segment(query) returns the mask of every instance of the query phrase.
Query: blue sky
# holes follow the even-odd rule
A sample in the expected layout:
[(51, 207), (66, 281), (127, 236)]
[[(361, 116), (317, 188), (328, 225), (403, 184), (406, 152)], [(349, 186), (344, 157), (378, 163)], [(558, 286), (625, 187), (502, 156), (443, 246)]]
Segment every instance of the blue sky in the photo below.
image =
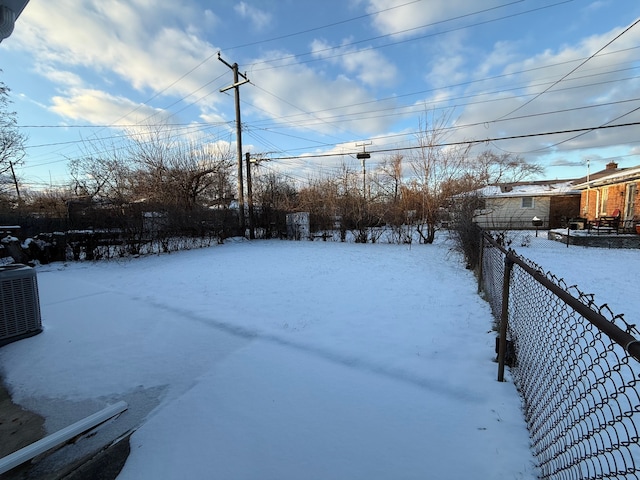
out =
[[(236, 62), (252, 83), (241, 85), (243, 150), (273, 159), (262, 167), (280, 171), (298, 180), (330, 173), (343, 162), (357, 166), (354, 154), (364, 142), (372, 153), (370, 168), (391, 155), (392, 149), (412, 147), (425, 115), (449, 119), (446, 142), (495, 139), (640, 121), (640, 43), (640, 3), (636, 0), (382, 0), (234, 0), (165, 2), (158, 0), (58, 0), (54, 3), (31, 0), (17, 21), (13, 35), (0, 44), (0, 79), (10, 87), (18, 122), (29, 137), (24, 165), (17, 172), (24, 183), (36, 187), (62, 186), (69, 180), (68, 161), (85, 155), (115, 151), (142, 128), (172, 128), (172, 135), (235, 148), (234, 93), (219, 91), (232, 83), (232, 71), (218, 59), (218, 51), (228, 63)], [(640, 165), (638, 125), (590, 131), (489, 141), (477, 145), (472, 152), (488, 149), (519, 154), (546, 167), (544, 178), (574, 178), (586, 175), (588, 159), (592, 173), (614, 160), (622, 167)], [(402, 152), (410, 160), (411, 149)]]

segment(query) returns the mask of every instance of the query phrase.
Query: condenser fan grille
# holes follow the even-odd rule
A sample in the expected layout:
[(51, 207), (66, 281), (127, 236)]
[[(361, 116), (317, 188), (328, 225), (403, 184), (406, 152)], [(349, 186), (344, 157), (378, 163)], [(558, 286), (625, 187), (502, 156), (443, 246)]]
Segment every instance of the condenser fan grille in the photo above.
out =
[(33, 268), (23, 265), (9, 265), (0, 267), (0, 345), (34, 335), (42, 331), (40, 308), (36, 274)]

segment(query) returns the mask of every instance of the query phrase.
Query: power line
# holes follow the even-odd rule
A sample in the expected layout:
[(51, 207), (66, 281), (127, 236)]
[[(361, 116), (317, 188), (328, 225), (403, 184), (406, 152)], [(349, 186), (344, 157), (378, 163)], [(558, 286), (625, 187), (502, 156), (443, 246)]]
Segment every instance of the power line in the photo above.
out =
[[(107, 139), (110, 138), (120, 138), (124, 139), (127, 138), (131, 138), (128, 136), (120, 136), (118, 137), (106, 137)], [(69, 143), (54, 143), (50, 144), (47, 144), (47, 146), (60, 145), (67, 144)], [(317, 111), (319, 112), (304, 112), (304, 115), (311, 115), (315, 113), (316, 114), (321, 111)], [(330, 117), (330, 120), (333, 119), (337, 120), (339, 118), (343, 118), (346, 116), (340, 116), (336, 117)], [(183, 99), (177, 101), (167, 107), (168, 108), (169, 108), (187, 97), (183, 97)], [(201, 89), (210, 84), (212, 83), (210, 82), (199, 88), (196, 92)], [(370, 113), (378, 111), (386, 111), (384, 110), (372, 110), (374, 111), (363, 112), (366, 113)], [(224, 123), (222, 123), (216, 124), (221, 126), (223, 125), (227, 125), (230, 123), (228, 122)], [(189, 72), (180, 78), (183, 78), (191, 72)], [(322, 120), (326, 123), (328, 123), (328, 120), (324, 119)], [(105, 125), (104, 128), (108, 128), (111, 126)], [(517, 118), (527, 118), (526, 116), (524, 117), (514, 117)], [(581, 134), (585, 134), (589, 132), (588, 131), (586, 131)], [(575, 107), (578, 108), (587, 108), (585, 107)], [(295, 107), (296, 106), (290, 103), (289, 104)], [(297, 124), (296, 126), (301, 126), (301, 124)], [(338, 108), (344, 108), (344, 106), (342, 107), (335, 107)], [(357, 114), (348, 114), (351, 115), (359, 115)], [(566, 2), (559, 2), (562, 3), (568, 3)], [(593, 58), (593, 55), (590, 57), (589, 58)], [(545, 67), (538, 67), (541, 68), (547, 68)], [(279, 99), (284, 101), (284, 100), (277, 97)], [(553, 112), (546, 112), (549, 113), (555, 113)], [(560, 89), (556, 90), (560, 92)], [(84, 140), (80, 141), (84, 143)], [(328, 143), (324, 145), (328, 146)], [(268, 94), (269, 92), (264, 91)], [(376, 118), (374, 117), (368, 117), (371, 118)], [(413, 2), (408, 2), (411, 3), (415, 3)], [(469, 105), (467, 104), (462, 104), (465, 105)], [(474, 125), (478, 125), (476, 124), (471, 124)], [(513, 2), (511, 3), (515, 3), (517, 2)], [(607, 55), (610, 53), (606, 53)], [(477, 95), (481, 95), (483, 94), (479, 94)], [(282, 117), (280, 118), (284, 118), (286, 117)], [(554, 86), (552, 85), (553, 86), (549, 88), (551, 88)], [(409, 4), (404, 4), (407, 5)], [(173, 85), (176, 83), (172, 84)], [(445, 88), (447, 87), (442, 87)], [(193, 91), (192, 94), (194, 93)], [(406, 108), (408, 107), (403, 107)], [(320, 110), (323, 111), (325, 110)], [(255, 135), (255, 130), (254, 133)]]
[[(551, 67), (580, 60), (581, 59), (577, 59), (524, 70), (455, 84), (410, 93), (406, 94), (346, 105), (342, 105), (315, 111), (307, 114), (316, 114), (335, 110), (342, 109), (394, 100), (399, 98), (418, 95), (440, 90), (444, 90), (451, 89), (455, 87), (466, 86), (475, 83), (480, 83), (499, 78)], [(449, 102), (467, 98), (472, 98), (477, 96), (494, 95), (524, 88), (528, 88), (538, 86), (547, 85), (550, 83), (542, 82), (537, 84), (517, 86), (504, 89), (489, 91), (484, 91), (456, 97), (440, 97), (437, 102), (429, 102), (432, 103)], [(415, 109), (421, 106), (414, 103), (407, 106), (397, 105), (388, 108), (338, 115), (331, 117), (323, 117), (322, 121), (326, 123), (332, 119), (336, 120), (351, 116), (360, 115), (375, 112), (381, 112), (406, 108)], [(307, 113), (282, 116), (260, 122), (255, 122), (254, 125), (258, 126), (268, 124), (274, 121), (278, 121), (290, 119), (292, 123), (285, 124), (285, 126), (295, 125), (297, 127), (304, 125), (297, 118)], [(568, 87), (556, 90), (558, 92), (575, 88), (584, 88), (589, 86), (602, 85), (608, 83), (625, 81), (638, 77), (626, 77), (603, 82), (599, 82), (572, 87)], [(614, 73), (640, 68), (634, 65), (625, 69), (609, 70), (599, 73), (574, 78), (570, 81), (574, 81), (597, 76), (608, 75)], [(485, 103), (484, 102), (474, 102), (454, 105), (454, 107), (465, 106), (478, 103)], [(497, 101), (503, 99), (489, 100), (490, 101)], [(397, 115), (404, 115), (400, 111)], [(535, 95), (533, 94), (528, 94), (524, 96)], [(377, 118), (375, 117), (365, 117), (368, 118)]]
[[(525, 153), (532, 153), (538, 151), (546, 150), (568, 142), (580, 137), (596, 129), (588, 130), (577, 134), (569, 138), (548, 146), (546, 146), (540, 149), (534, 150), (530, 152), (522, 152)], [(606, 122), (602, 124), (597, 128), (603, 128), (609, 124), (633, 113), (640, 110), (640, 106), (633, 109)]]
[[(340, 21), (280, 36), (240, 45), (226, 48), (231, 50), (292, 37), (319, 30), (347, 23), (376, 15), (412, 4), (420, 2), (424, 0), (413, 0), (402, 4), (390, 7), (379, 10)], [(119, 126), (117, 123), (121, 120), (127, 117), (139, 109), (144, 105), (148, 105), (153, 100), (177, 84), (217, 55), (219, 55), (220, 49), (205, 58), (189, 70), (150, 97), (139, 105), (110, 124), (99, 126), (101, 128), (109, 128)], [(167, 107), (168, 108), (184, 100), (221, 77), (221, 75), (196, 90), (181, 98)], [(517, 3), (525, 0), (518, 0), (510, 3)], [(155, 116), (151, 115), (147, 119)], [(204, 98), (202, 96), (198, 101)]]
[[(594, 127), (590, 127), (535, 133), (489, 138), (474, 140), (468, 140), (452, 142), (444, 142), (427, 145), (430, 148), (440, 148), (454, 146), (486, 143), (509, 140), (538, 137), (573, 133), (594, 131), (604, 129), (627, 127), (640, 125), (640, 122), (628, 122), (630, 123), (611, 125), (603, 125)], [(350, 155), (355, 155), (359, 152), (354, 151), (352, 152), (317, 154), (300, 156), (282, 157), (276, 157), (270, 159), (272, 160), (290, 160), (299, 159), (322, 158)], [(416, 146), (384, 149), (370, 150), (369, 153), (385, 153), (394, 152), (416, 150), (424, 147), (418, 145)]]
[[(233, 50), (266, 43), (293, 37), (316, 31), (322, 30), (336, 26), (341, 25), (373, 16), (423, 1), (424, 0), (413, 0), (402, 4), (393, 6), (372, 12), (327, 24), (321, 26), (313, 27), (304, 30), (252, 42), (231, 47), (223, 48), (220, 50)], [(517, 0), (521, 2), (525, 0)], [(519, 2), (511, 2), (515, 4)]]
[[(586, 57), (578, 58), (506, 73), (452, 84), (445, 85), (417, 91), (345, 105), (338, 106), (307, 112), (290, 103), (288, 103), (303, 112), (274, 118), (274, 120), (294, 119), (303, 115), (315, 115), (329, 111), (383, 102), (383, 101), (421, 95), (441, 90), (445, 90), (472, 85), (498, 79), (550, 68), (585, 60)], [(119, 128), (185, 126), (191, 125), (195, 122), (179, 122), (152, 124), (145, 121), (133, 124), (85, 124), (63, 125), (15, 125), (19, 128), (83, 129), (90, 128)], [(474, 93), (460, 97), (445, 97), (440, 100), (453, 101), (463, 98), (471, 98), (475, 96), (503, 93), (525, 87), (516, 86), (505, 89), (486, 92)], [(593, 76), (603, 75), (640, 68), (636, 65), (624, 69), (610, 70), (596, 74), (574, 77), (571, 81), (587, 78)], [(639, 49), (640, 46), (636, 46), (596, 55), (602, 57)], [(627, 77), (610, 81), (583, 85), (587, 86), (600, 85), (616, 81), (624, 81), (638, 77)], [(269, 112), (243, 99), (242, 103), (248, 105), (269, 115)], [(252, 85), (284, 102), (288, 102), (252, 82)], [(207, 122), (212, 125), (231, 125), (232, 121), (224, 122)], [(207, 96), (217, 91), (213, 91), (208, 94), (197, 99), (187, 106), (194, 105)], [(209, 82), (198, 89), (191, 92), (187, 97), (213, 83)], [(532, 85), (526, 85), (535, 87), (545, 85), (545, 82)], [(365, 113), (375, 111), (385, 111), (386, 109), (364, 111)], [(180, 102), (181, 100), (163, 108), (168, 108)], [(256, 126), (262, 122), (255, 122)], [(179, 113), (182, 109), (173, 113)], [(296, 125), (300, 124), (296, 120)], [(395, 106), (391, 108), (399, 108)]]
[[(455, 17), (419, 27), (415, 28), (423, 28), (427, 26), (434, 25), (440, 23), (448, 22), (453, 20), (462, 18), (474, 15), (496, 9), (511, 5), (519, 2), (523, 0), (520, 0), (487, 9), (486, 9)], [(489, 20), (493, 21), (501, 19), (508, 18), (512, 16), (520, 15), (545, 8), (547, 8), (558, 5), (563, 3), (567, 3), (573, 0), (568, 0), (564, 2), (559, 2), (554, 4), (541, 7), (523, 12), (521, 12), (497, 19)], [(161, 93), (167, 89), (174, 85), (180, 80), (186, 76), (209, 59), (205, 59), (205, 60), (175, 81), (170, 85), (163, 90), (158, 93)], [(413, 29), (403, 31), (399, 32), (394, 32), (393, 34), (385, 35), (386, 36), (406, 32), (406, 31), (415, 30)], [(62, 142), (51, 144), (47, 144), (47, 146), (67, 144)], [(183, 98), (173, 103), (166, 108), (168, 108), (178, 103), (186, 97)], [(362, 16), (355, 18), (360, 18), (371, 15), (375, 14), (376, 12)], [(210, 82), (199, 88), (197, 91), (204, 87), (213, 82)], [(402, 5), (408, 5), (416, 2), (409, 2)], [(117, 125), (104, 125), (105, 128)], [(481, 22), (473, 25), (478, 25), (487, 22)], [(150, 98), (152, 99), (158, 96), (157, 94)], [(314, 114), (311, 112), (305, 112), (305, 114)], [(380, 38), (385, 36), (373, 37), (376, 38)], [(387, 9), (377, 12), (377, 13), (387, 10)], [(202, 99), (200, 99), (191, 104), (195, 103)], [(401, 6), (399, 6), (397, 6), (392, 8), (397, 8)], [(188, 95), (192, 95), (195, 91), (191, 93)], [(272, 94), (263, 89), (267, 93)], [(120, 118), (125, 118), (128, 114), (127, 115)], [(277, 98), (282, 99), (274, 95)], [(323, 27), (318, 27), (319, 29)], [(295, 106), (289, 103), (290, 105)], [(320, 119), (318, 120), (324, 121)]]
[(526, 102), (508, 113), (498, 118), (498, 120), (505, 118), (509, 116), (532, 102), (564, 80), (588, 62), (627, 32), (637, 24), (640, 23), (640, 18), (639, 18), (616, 36), (574, 68), (564, 75), (561, 78)]
[[(395, 106), (386, 108), (343, 114), (323, 118), (313, 117), (329, 125), (334, 122), (350, 117), (355, 117), (359, 120), (377, 118), (388, 116), (403, 116), (413, 112), (398, 112), (399, 109), (421, 109), (428, 104), (420, 105), (411, 104), (403, 106)], [(189, 130), (204, 127), (229, 126), (235, 122), (226, 120), (225, 122), (200, 122), (149, 124), (128, 124), (118, 125), (118, 128), (161, 128), (169, 130), (174, 130), (179, 127)], [(614, 105), (639, 99), (634, 99), (615, 101), (531, 114), (493, 121), (492, 123), (529, 118), (544, 115), (569, 112), (589, 108)], [(517, 86), (506, 89), (474, 93), (468, 95), (453, 97), (443, 97), (438, 99), (438, 103), (443, 102), (450, 102), (459, 100), (498, 94), (520, 89), (525, 87)], [(252, 127), (277, 133), (276, 128), (304, 127), (306, 125), (298, 121), (293, 121), (286, 124), (265, 125), (265, 122), (254, 122)], [(114, 128), (108, 125), (19, 125), (18, 128), (77, 128), (81, 129), (92, 128)], [(348, 105), (276, 118), (268, 121), (292, 119), (301, 115), (314, 115), (318, 113), (372, 103), (374, 101)], [(639, 78), (637, 76), (633, 76), (575, 86), (555, 90), (559, 92), (579, 88), (585, 88), (609, 83), (626, 81)], [(462, 103), (433, 108), (455, 108), (499, 101), (503, 101), (502, 97), (493, 99)], [(32, 145), (27, 145), (28, 149), (61, 145), (68, 145), (88, 142), (84, 139), (78, 140)], [(623, 69), (573, 78), (572, 81), (628, 70), (639, 69), (640, 65)], [(100, 137), (101, 140), (128, 138), (135, 135), (143, 135), (147, 133), (124, 133), (126, 134)], [(396, 111), (391, 115), (360, 116), (385, 111)], [(462, 125), (466, 127), (488, 123), (485, 121)], [(283, 135), (300, 139), (309, 140), (290, 134), (279, 133)], [(267, 112), (253, 104), (243, 101), (254, 108)], [(540, 86), (546, 83), (539, 83), (531, 86)], [(329, 145), (325, 142), (316, 142), (325, 145)], [(309, 124), (316, 123), (309, 120)], [(292, 103), (286, 102), (296, 108)]]
[[(197, 123), (173, 124), (159, 124), (155, 127), (173, 130), (177, 130), (177, 134), (186, 134), (193, 133), (217, 126), (229, 125), (233, 122), (201, 122)], [(638, 98), (589, 105), (525, 115), (508, 119), (498, 120), (499, 121), (510, 121), (581, 110), (631, 102), (639, 100)], [(64, 142), (56, 142), (45, 144), (27, 146), (29, 149), (41, 147), (47, 147), (61, 145), (67, 145), (79, 143), (87, 143), (86, 139)], [(273, 127), (269, 129), (270, 132), (302, 140), (308, 140), (318, 144), (315, 146), (332, 146), (333, 144), (311, 140), (288, 134), (277, 132)], [(138, 133), (130, 133), (106, 137), (102, 137), (102, 140), (131, 138), (135, 136), (143, 136), (149, 132), (140, 132)], [(499, 90), (461, 97), (449, 98), (443, 99), (448, 101), (477, 96), (481, 96), (505, 92), (506, 90)], [(378, 111), (385, 111), (388, 109), (381, 109), (372, 111), (350, 114), (346, 114), (333, 117), (333, 121), (344, 118), (348, 116), (360, 115)], [(62, 159), (22, 167), (25, 168), (38, 167), (40, 166), (68, 161), (68, 157)], [(487, 123), (483, 121), (474, 123), (458, 125), (449, 129), (456, 130), (484, 124)], [(418, 132), (410, 132), (407, 133), (375, 137), (378, 139), (414, 135)], [(567, 87), (557, 90), (559, 92), (565, 90), (576, 88), (581, 88), (609, 82), (600, 82), (574, 87)], [(496, 101), (500, 100), (491, 99), (477, 102), (470, 102), (463, 104), (456, 105), (456, 107)], [(626, 77), (628, 78), (613, 80), (619, 81), (637, 78), (638, 77)], [(572, 80), (582, 79), (591, 76), (601, 75), (600, 73), (595, 75), (584, 76)], [(304, 124), (298, 122), (294, 124), (297, 127), (304, 127)], [(140, 125), (131, 123), (131, 127), (139, 127)], [(608, 123), (610, 123), (622, 117), (616, 117)], [(329, 119), (324, 119), (324, 123), (329, 123)], [(377, 117), (359, 117), (360, 119)], [(261, 130), (267, 130), (267, 127), (262, 127)], [(572, 140), (568, 139), (558, 144)], [(581, 135), (588, 133), (584, 131)], [(403, 113), (398, 113), (398, 115), (403, 115)], [(393, 107), (394, 110), (399, 107)], [(262, 139), (263, 143), (266, 141)]]
[[(476, 93), (459, 97), (449, 97), (441, 98), (436, 102), (430, 102), (419, 105), (395, 106), (387, 108), (338, 115), (324, 119), (327, 124), (330, 120), (334, 122), (340, 120), (344, 121), (350, 116), (352, 121), (378, 118), (392, 116), (406, 116), (418, 109), (423, 110), (427, 105), (434, 104), (433, 109), (452, 109), (468, 106), (502, 101), (504, 98), (491, 98), (487, 100), (481, 100), (438, 107), (437, 103), (446, 102), (498, 94), (521, 88), (515, 87), (510, 89)], [(587, 105), (530, 114), (494, 121), (494, 123), (532, 118), (542, 116), (588, 109), (621, 104), (640, 100), (640, 98), (627, 99), (596, 104), (591, 103)], [(273, 126), (256, 124), (262, 129), (275, 133), (278, 128), (304, 127), (306, 125), (312, 125), (316, 123), (309, 119), (306, 123), (299, 121)], [(635, 76), (603, 82), (599, 82), (559, 89), (558, 92), (587, 87), (639, 78)], [(458, 129), (481, 125), (487, 125), (486, 120), (472, 123), (460, 124), (449, 128)], [(395, 112), (389, 114), (364, 116), (375, 112)], [(383, 136), (378, 138), (388, 138)], [(588, 78), (585, 76), (580, 78)]]
[[(458, 142), (447, 142), (431, 145), (432, 147), (439, 148), (450, 146), (474, 144), (489, 143), (505, 140), (554, 135), (560, 134), (582, 132), (589, 132), (594, 130), (636, 126), (640, 125), (640, 122), (631, 122), (624, 124), (611, 125), (596, 127), (589, 127), (578, 129), (572, 129), (521, 135), (491, 138), (476, 140), (470, 140)], [(357, 151), (336, 153), (281, 157), (269, 157), (268, 159), (272, 162), (298, 160), (307, 160), (311, 159), (353, 156), (357, 154)], [(370, 150), (370, 153), (390, 153), (420, 149), (420, 145), (411, 147)], [(264, 164), (260, 166), (274, 172), (297, 181), (302, 181), (306, 179), (299, 175), (288, 174), (270, 167)], [(51, 185), (50, 182), (41, 181), (39, 182), (30, 181), (28, 182), (22, 182), (30, 185), (51, 186), (62, 188), (66, 187), (66, 184), (57, 184)], [(620, 157), (637, 156), (634, 154), (609, 157), (614, 159)], [(336, 166), (326, 166), (330, 170), (336, 170)], [(601, 160), (606, 162), (606, 158)], [(629, 142), (632, 143), (640, 143), (638, 142)], [(314, 168), (318, 167), (317, 163)]]
[[(204, 127), (209, 128), (216, 126), (225, 125), (230, 122), (225, 122), (223, 123), (200, 123), (180, 124), (179, 130), (184, 131), (181, 133), (190, 133), (190, 131), (198, 131)], [(25, 146), (25, 150), (29, 149), (74, 144), (91, 142), (85, 138), (80, 140), (77, 140), (61, 142), (54, 142), (50, 143)], [(105, 140), (132, 138), (138, 136), (144, 136), (149, 134), (148, 130), (140, 132), (130, 132), (122, 134), (96, 138), (96, 140), (104, 141)], [(172, 131), (175, 124), (174, 124), (158, 125)], [(138, 124), (132, 126), (135, 128), (143, 127), (146, 125)], [(107, 128), (114, 128), (112, 127), (104, 127)]]
[[(332, 50), (342, 49), (343, 51), (334, 55), (324, 56), (320, 58), (300, 61), (296, 64), (308, 63), (355, 54), (360, 54), (363, 52), (394, 46), (462, 30), (524, 15), (572, 2), (574, 0), (563, 0), (555, 3), (511, 14), (450, 29), (437, 32), (395, 41), (373, 47), (374, 46), (355, 51), (344, 51), (345, 47), (349, 47), (363, 43), (384, 38), (393, 37), (399, 34), (426, 28), (430, 26), (451, 21), (451, 19), (444, 20), (400, 31), (359, 40), (348, 43), (342, 44), (338, 47), (329, 47), (310, 52), (288, 55), (272, 59), (249, 64), (247, 67), (254, 72), (271, 69), (287, 67), (294, 64), (291, 63), (260, 68), (252, 68), (263, 64), (269, 64), (286, 60), (292, 60)], [(485, 10), (491, 10), (504, 7), (518, 2), (511, 2), (511, 3), (491, 8)], [(486, 11), (482, 10), (477, 12), (461, 16), (460, 18), (473, 15)]]
[[(342, 48), (361, 43), (382, 38), (389, 37), (443, 23), (445, 23), (513, 5), (514, 4), (523, 2), (525, 0), (516, 0), (500, 5), (420, 26), (370, 38), (361, 40), (340, 46)], [(494, 19), (470, 25), (439, 33), (412, 38), (387, 44), (382, 46), (383, 47), (405, 43), (422, 39), (435, 35), (439, 35), (496, 21), (530, 13), (562, 4), (571, 2), (574, 0), (563, 0), (550, 5), (540, 7)], [(153, 100), (196, 70), (214, 57), (217, 53), (212, 53), (195, 66), (145, 101), (113, 122), (112, 125), (116, 126), (118, 122), (136, 111), (144, 105), (148, 105)], [(393, 9), (416, 3), (422, 0), (415, 0), (397, 6), (391, 7), (340, 22), (336, 22), (320, 27), (307, 30), (313, 31), (386, 12)], [(322, 58), (332, 58), (336, 56), (343, 56), (368, 50), (376, 49), (382, 47), (370, 47), (370, 48), (354, 52), (343, 52), (337, 55)], [(307, 53), (284, 57), (282, 58), (296, 58), (300, 56), (306, 56), (318, 52), (309, 52)], [(273, 40), (306, 33), (308, 31), (296, 32), (296, 33), (274, 38)], [(187, 98), (192, 93), (177, 100), (172, 106)], [(248, 65), (249, 68), (264, 62)], [(245, 45), (248, 46), (259, 42), (253, 42)], [(325, 50), (331, 50), (335, 48), (332, 47)], [(151, 118), (154, 114), (146, 118)], [(233, 49), (238, 47), (230, 47)], [(277, 59), (269, 61), (276, 61)]]

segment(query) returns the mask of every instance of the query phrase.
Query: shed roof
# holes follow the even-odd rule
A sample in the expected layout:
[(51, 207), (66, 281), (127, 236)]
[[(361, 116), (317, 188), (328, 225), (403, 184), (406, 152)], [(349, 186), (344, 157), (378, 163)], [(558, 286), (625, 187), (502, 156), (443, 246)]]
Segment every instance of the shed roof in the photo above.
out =
[(486, 198), (502, 198), (532, 196), (537, 197), (546, 196), (569, 195), (579, 195), (580, 191), (576, 190), (573, 184), (574, 180), (567, 180), (559, 181), (555, 180), (553, 181), (544, 181), (522, 182), (499, 184), (491, 185), (484, 187), (478, 191), (479, 195)]

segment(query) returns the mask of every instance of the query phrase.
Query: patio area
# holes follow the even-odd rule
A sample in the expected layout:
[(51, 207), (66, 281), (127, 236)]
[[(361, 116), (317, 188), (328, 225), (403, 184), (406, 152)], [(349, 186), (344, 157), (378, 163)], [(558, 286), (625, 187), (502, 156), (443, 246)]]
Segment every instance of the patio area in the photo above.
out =
[(548, 230), (548, 239), (571, 245), (590, 247), (611, 248), (622, 248), (631, 249), (640, 248), (640, 235), (635, 233), (618, 233), (613, 229), (605, 227), (593, 227), (589, 229), (574, 229), (566, 228)]

